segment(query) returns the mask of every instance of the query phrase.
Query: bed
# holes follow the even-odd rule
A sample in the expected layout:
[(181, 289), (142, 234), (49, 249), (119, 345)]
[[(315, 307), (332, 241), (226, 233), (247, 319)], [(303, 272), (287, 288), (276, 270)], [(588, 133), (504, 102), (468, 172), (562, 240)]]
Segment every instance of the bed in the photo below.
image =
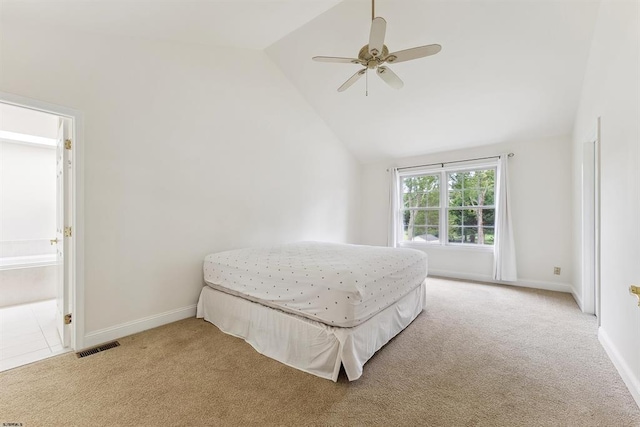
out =
[(425, 281), (427, 273), (426, 253), (418, 250), (315, 242), (297, 243), (229, 251), (208, 255), (204, 262), (204, 277), (206, 285), (202, 290), (197, 307), (197, 317), (212, 323), (224, 332), (244, 339), (260, 353), (293, 367), (336, 382), (342, 365), (349, 380), (357, 380), (362, 374), (364, 364), (386, 343), (410, 324), (425, 308)]

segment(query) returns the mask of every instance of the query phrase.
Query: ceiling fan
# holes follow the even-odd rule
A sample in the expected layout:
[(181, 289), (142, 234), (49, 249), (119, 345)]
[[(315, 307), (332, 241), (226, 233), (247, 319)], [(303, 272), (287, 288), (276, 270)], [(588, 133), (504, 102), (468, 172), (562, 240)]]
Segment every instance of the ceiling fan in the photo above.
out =
[[(365, 68), (358, 71), (338, 88), (338, 92), (343, 92), (351, 86), (364, 75), (366, 75), (368, 70), (376, 70), (377, 75), (390, 86), (395, 89), (399, 89), (403, 87), (404, 83), (391, 69), (384, 65), (386, 63), (390, 64), (402, 62), (437, 54), (442, 49), (439, 44), (426, 45), (390, 53), (388, 48), (384, 43), (386, 28), (386, 21), (381, 17), (375, 17), (375, 0), (372, 0), (372, 21), (370, 33), (369, 43), (361, 48), (357, 58), (351, 58), (320, 56), (313, 57), (312, 60), (320, 62), (349, 63), (365, 66)], [(368, 96), (368, 83), (366, 93)]]

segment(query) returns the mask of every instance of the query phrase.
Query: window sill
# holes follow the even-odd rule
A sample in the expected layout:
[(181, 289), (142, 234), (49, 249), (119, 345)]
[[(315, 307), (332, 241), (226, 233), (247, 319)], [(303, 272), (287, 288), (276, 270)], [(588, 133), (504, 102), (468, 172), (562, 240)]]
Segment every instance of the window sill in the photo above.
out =
[(459, 244), (430, 244), (426, 243), (406, 242), (400, 242), (397, 246), (402, 247), (417, 249), (425, 249), (446, 250), (457, 251), (480, 252), (494, 252), (494, 247), (492, 244), (491, 246), (487, 245), (479, 246)]

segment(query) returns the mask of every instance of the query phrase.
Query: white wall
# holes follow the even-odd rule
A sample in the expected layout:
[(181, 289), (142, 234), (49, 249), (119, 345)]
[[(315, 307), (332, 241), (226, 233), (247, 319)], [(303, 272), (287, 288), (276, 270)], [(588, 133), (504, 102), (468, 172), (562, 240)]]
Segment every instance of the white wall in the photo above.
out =
[[(12, 241), (50, 239), (55, 237), (56, 201), (56, 152), (55, 148), (5, 142), (0, 142), (0, 242)], [(9, 256), (1, 252), (0, 256)]]
[[(363, 210), (362, 239), (365, 244), (386, 245), (388, 225), (388, 167), (418, 165), (496, 155), (505, 152), (514, 152), (515, 156), (509, 160), (510, 188), (519, 280), (519, 285), (558, 290), (568, 292), (572, 290), (571, 220), (571, 142), (569, 136), (517, 143), (507, 143), (409, 158), (397, 159), (363, 166)], [(472, 248), (468, 249), (427, 247), (430, 274), (487, 281), (492, 281), (493, 253)], [(561, 276), (553, 275), (554, 266), (561, 266)]]
[[(639, 48), (638, 5), (637, 1), (604, 0), (600, 7), (573, 137), (574, 191), (574, 223), (580, 225), (580, 171), (583, 143), (590, 139), (598, 117), (601, 117), (601, 324), (599, 335), (602, 342), (640, 406), (640, 311), (635, 297), (629, 295), (628, 286), (640, 282), (640, 227), (639, 223), (640, 201), (639, 114)], [(581, 266), (579, 256), (582, 242), (578, 233), (574, 242), (575, 270), (580, 272)]]
[(85, 117), (85, 329), (89, 335), (129, 322), (194, 305), (202, 285), (202, 260), (207, 253), (241, 247), (310, 239), (344, 242), (357, 241), (360, 165), (262, 51), (113, 38), (32, 28), (18, 28), (4, 21), (2, 30), (0, 90), (80, 110)]

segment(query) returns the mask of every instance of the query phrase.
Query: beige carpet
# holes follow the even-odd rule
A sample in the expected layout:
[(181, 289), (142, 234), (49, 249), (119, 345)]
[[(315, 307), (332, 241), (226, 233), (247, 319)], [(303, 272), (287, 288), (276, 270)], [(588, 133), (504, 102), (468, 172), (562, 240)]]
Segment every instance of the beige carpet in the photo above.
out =
[(242, 340), (226, 335), (202, 320), (188, 319), (120, 340), (122, 346), (79, 360), (71, 353), (0, 374), (0, 422), (21, 422), (26, 426), (190, 426), (221, 425), (381, 425), (461, 426), (640, 426), (640, 411), (597, 340), (595, 318), (581, 313), (569, 294), (432, 279), (428, 283), (428, 308), (409, 327), (368, 361), (360, 380), (349, 383), (342, 373), (338, 384), (292, 369), (259, 354)]

